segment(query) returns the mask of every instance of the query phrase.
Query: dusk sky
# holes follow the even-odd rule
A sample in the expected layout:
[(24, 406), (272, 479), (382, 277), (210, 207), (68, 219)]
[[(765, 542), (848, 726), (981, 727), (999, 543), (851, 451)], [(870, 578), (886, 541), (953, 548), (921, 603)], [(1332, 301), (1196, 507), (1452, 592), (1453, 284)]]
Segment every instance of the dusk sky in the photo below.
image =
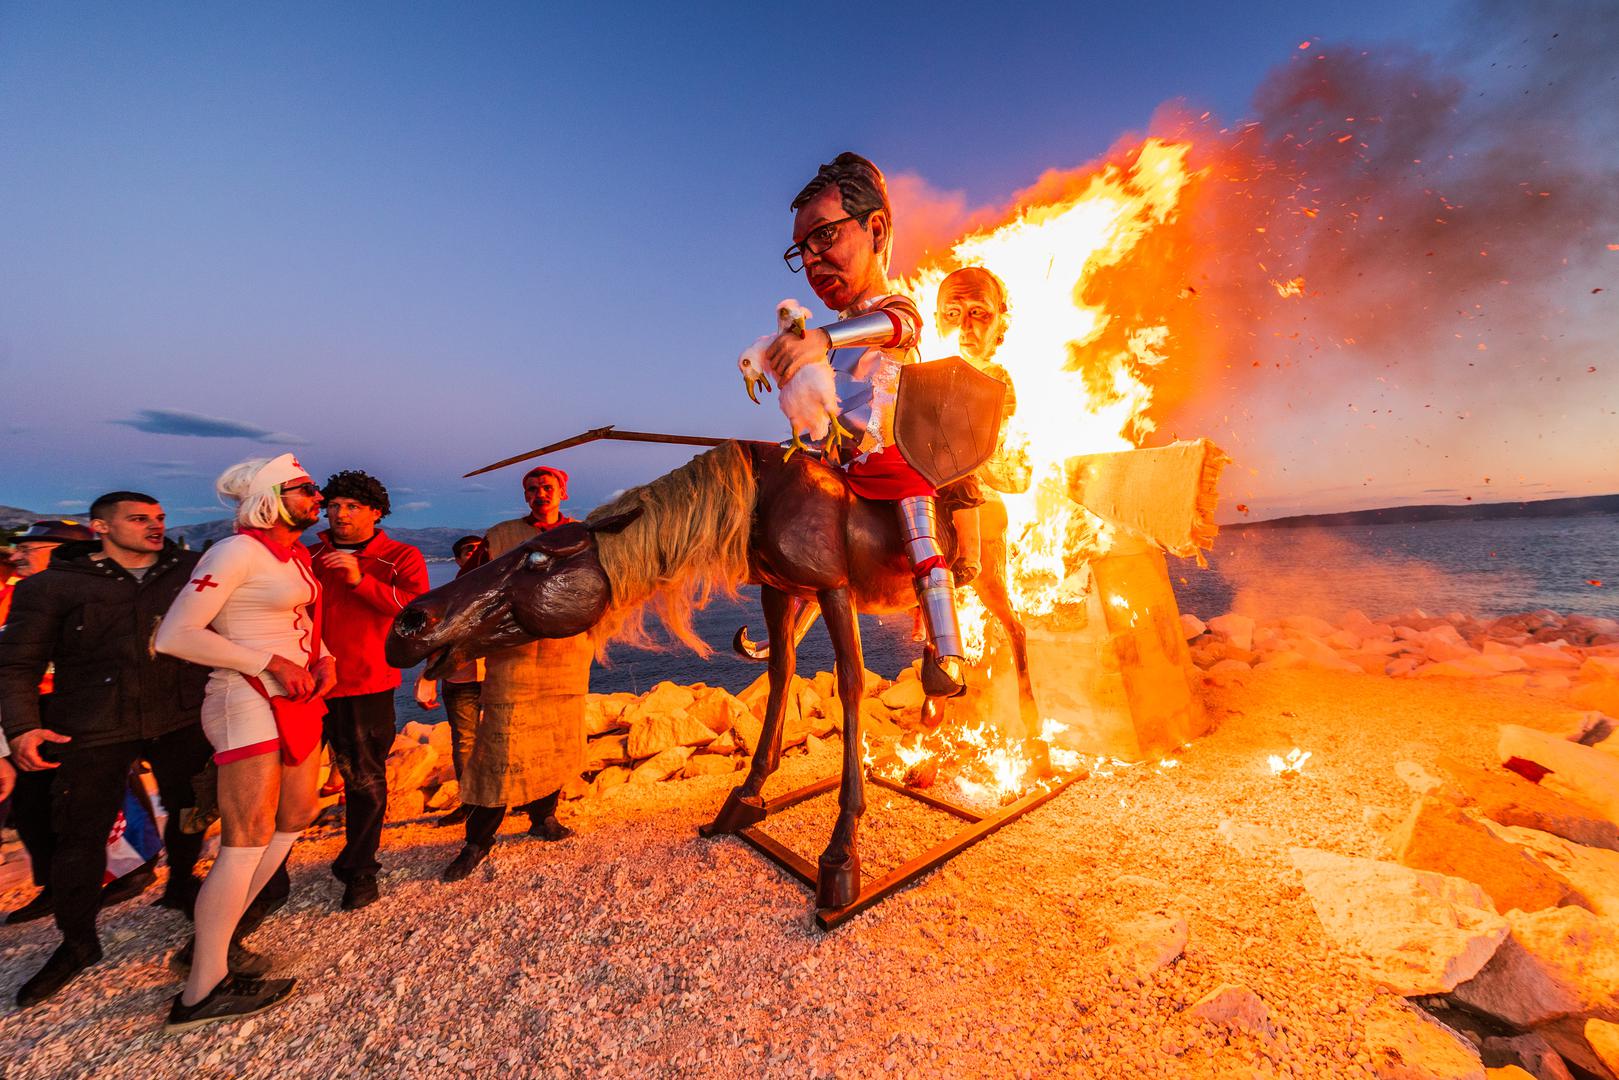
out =
[[(520, 511), (519, 468), (462, 481), (467, 470), (595, 426), (779, 439), (780, 413), (748, 403), (734, 365), (738, 349), (768, 328), (776, 299), (810, 294), (778, 257), (790, 240), (789, 200), (820, 163), (853, 148), (946, 205), (1001, 208), (1048, 170), (1076, 168), (1152, 131), (1166, 104), (1234, 130), (1254, 113), (1271, 73), (1327, 53), (1411, 56), (1459, 91), (1452, 119), (1497, 102), (1551, 147), (1535, 163), (1568, 186), (1525, 173), (1521, 195), (1557, 209), (1567, 189), (1619, 190), (1619, 144), (1606, 138), (1619, 95), (1619, 8), (1608, 2), (1532, 5), (1534, 23), (1509, 23), (1498, 4), (1341, 3), (760, 6), (756, 5), (0, 4), (0, 503), (53, 514), (80, 512), (99, 491), (133, 486), (160, 497), (176, 523), (221, 517), (211, 480), (235, 460), (294, 449), (315, 476), (361, 467), (389, 484), (399, 525), (479, 527)], [(1194, 390), (1169, 419), (1179, 436), (1209, 435), (1233, 453), (1222, 520), (1242, 501), (1254, 517), (1404, 503), (1528, 498), (1619, 492), (1619, 216), (1600, 194), (1579, 205), (1507, 274), (1517, 305), (1496, 309), (1470, 292), (1436, 302), (1426, 337), (1350, 343), (1278, 366), (1234, 354), (1232, 370), (1275, 372)], [(574, 475), (568, 508), (576, 514), (685, 460), (680, 450), (597, 443), (554, 458)], [(1496, 158), (1494, 121), (1470, 127), (1451, 168)], [(1567, 93), (1527, 76), (1537, 63), (1558, 63), (1587, 80)], [(1349, 302), (1325, 280), (1308, 313)], [(1366, 255), (1344, 277), (1379, 272)]]

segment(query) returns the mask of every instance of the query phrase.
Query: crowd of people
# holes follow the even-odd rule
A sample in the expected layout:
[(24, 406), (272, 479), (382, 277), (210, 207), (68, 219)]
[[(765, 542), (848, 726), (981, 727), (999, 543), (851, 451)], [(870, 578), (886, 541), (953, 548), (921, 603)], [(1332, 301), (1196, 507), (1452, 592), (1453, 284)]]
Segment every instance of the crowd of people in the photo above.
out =
[[(47, 1001), (102, 958), (96, 914), (121, 894), (106, 878), (108, 842), (134, 775), (150, 774), (166, 814), (167, 880), (159, 904), (193, 921), (192, 938), (170, 961), (185, 980), (167, 1015), (170, 1032), (254, 1014), (282, 1002), (295, 987), (243, 941), (289, 896), (288, 856), (327, 794), (343, 794), (345, 842), (329, 869), (343, 887), (337, 905), (350, 912), (376, 903), (399, 670), (386, 663), (383, 645), (395, 616), (430, 587), (424, 555), (379, 527), (391, 508), (384, 483), (358, 469), (335, 472), (319, 487), (293, 454), (242, 461), (219, 476), (215, 489), (234, 515), (235, 533), (197, 554), (170, 539), (161, 501), (138, 491), (110, 491), (90, 505), (87, 524), (63, 520), (35, 522), (16, 542), (0, 598), (0, 818), (10, 817), (30, 857), (37, 893), (5, 921), (53, 916), (62, 942), (15, 994), (21, 1008)], [(952, 594), (1004, 535), (1005, 516), (992, 489), (1017, 490), (1016, 464), (1001, 454), (982, 471), (986, 491), (971, 476), (940, 496), (894, 442), (895, 393), (900, 367), (916, 359), (922, 316), (887, 280), (892, 216), (881, 171), (859, 155), (844, 154), (822, 168), (794, 200), (793, 244), (784, 257), (840, 320), (805, 333), (781, 333), (765, 354), (779, 380), (809, 363), (829, 362), (836, 373), (847, 445), (837, 455), (853, 492), (893, 504), (912, 564), (927, 645), (924, 678), (931, 695), (960, 692), (962, 653)], [(582, 635), (507, 648), (415, 685), (418, 703), (447, 711), (461, 804), (439, 823), (464, 827), (465, 843), (440, 876), (460, 881), (488, 857), (509, 807), (527, 815), (527, 836), (554, 842), (571, 835), (557, 817), (559, 795), (583, 766), (583, 706), (593, 649)], [(969, 362), (1009, 384), (993, 361), (1010, 310), (1004, 284), (982, 268), (965, 268), (944, 279), (934, 319)], [(527, 513), (454, 543), (459, 577), (566, 523), (567, 473), (542, 465), (521, 480)], [(217, 820), (221, 842), (204, 880), (194, 875), (207, 828)], [(952, 513), (959, 541), (948, 563), (940, 539), (940, 512)], [(121, 893), (135, 893), (156, 879), (148, 858)], [(305, 541), (324, 511), (328, 528)], [(980, 507), (990, 513), (980, 544)], [(333, 767), (322, 789), (322, 761)]]
[[(161, 501), (140, 491), (112, 491), (94, 500), (86, 523), (53, 519), (32, 524), (12, 546), (0, 604), (0, 817), (14, 824), (31, 862), (36, 895), (6, 916), (7, 923), (54, 917), (62, 942), (15, 996), (20, 1008), (48, 1001), (102, 956), (96, 921), (101, 909), (140, 890), (106, 885), (108, 841), (126, 792), (149, 773), (161, 802), (168, 876), (159, 904), (194, 921), (193, 936), (170, 962), (186, 978), (165, 1025), (174, 1031), (263, 1011), (292, 993), (294, 980), (270, 978), (271, 962), (242, 941), (291, 894), (286, 865), (292, 847), (317, 814), (323, 745), (331, 763), (331, 789), (343, 794), (345, 842), (330, 869), (342, 886), (339, 908), (356, 911), (379, 900), (378, 857), (387, 805), (386, 760), (396, 734), (394, 698), (402, 673), (385, 662), (384, 639), (396, 613), (429, 588), (426, 560), (417, 548), (388, 536), (379, 523), (391, 510), (385, 485), (362, 471), (340, 471), (318, 487), (293, 455), (242, 462), (219, 477), (217, 491), (234, 510), (235, 534), (197, 554), (169, 538)], [(554, 815), (563, 777), (578, 767), (569, 736), (583, 744), (579, 716), (554, 716), (545, 696), (526, 692), (540, 680), (588, 683), (589, 645), (574, 640), (524, 647), (491, 659), (487, 694), (482, 659), (444, 676), (442, 694), (466, 800), (440, 824), (466, 826), (467, 845), (443, 876), (457, 881), (487, 856), (508, 804), (528, 812), (532, 835), (553, 841), (569, 835)], [(562, 521), (567, 474), (544, 466), (523, 478), (527, 514), (455, 543), (460, 573)], [(221, 834), (218, 853), (200, 883), (194, 873), (207, 828), (216, 820)], [(438, 707), (440, 687), (423, 678), (414, 690), (423, 707)], [(134, 877), (143, 888), (155, 882), (154, 857)], [(559, 749), (554, 761), (535, 745), (542, 735)], [(303, 542), (324, 511), (328, 527)], [(486, 714), (491, 738), (476, 738)]]

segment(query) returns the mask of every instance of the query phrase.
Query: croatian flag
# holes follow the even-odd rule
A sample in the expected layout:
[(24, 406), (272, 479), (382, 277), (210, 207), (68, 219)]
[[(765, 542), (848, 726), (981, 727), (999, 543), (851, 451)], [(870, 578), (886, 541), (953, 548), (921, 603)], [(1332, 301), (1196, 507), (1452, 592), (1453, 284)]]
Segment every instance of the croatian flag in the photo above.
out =
[(153, 811), (131, 785), (126, 785), (123, 806), (115, 822), (107, 842), (107, 865), (103, 883), (108, 884), (133, 871), (156, 856), (162, 848), (162, 840)]

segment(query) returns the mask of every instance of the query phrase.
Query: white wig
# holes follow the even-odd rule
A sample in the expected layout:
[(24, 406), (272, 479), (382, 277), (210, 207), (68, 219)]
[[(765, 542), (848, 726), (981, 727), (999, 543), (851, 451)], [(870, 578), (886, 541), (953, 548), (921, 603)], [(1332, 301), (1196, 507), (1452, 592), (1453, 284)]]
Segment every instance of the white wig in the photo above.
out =
[(253, 458), (234, 465), (221, 474), (216, 481), (216, 491), (221, 501), (228, 507), (234, 507), (236, 524), (240, 527), (270, 528), (281, 519), (280, 493), (273, 487), (255, 486), (254, 481), (275, 458)]

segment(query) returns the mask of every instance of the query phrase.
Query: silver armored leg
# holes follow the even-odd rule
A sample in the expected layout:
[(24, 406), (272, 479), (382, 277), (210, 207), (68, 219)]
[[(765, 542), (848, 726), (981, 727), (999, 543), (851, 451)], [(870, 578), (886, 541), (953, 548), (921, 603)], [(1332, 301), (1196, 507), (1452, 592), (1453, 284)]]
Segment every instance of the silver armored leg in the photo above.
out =
[(898, 510), (902, 537), (913, 569), (918, 598), (929, 640), (942, 672), (954, 686), (948, 693), (959, 692), (963, 678), (964, 652), (954, 599), (954, 582), (938, 540), (938, 521), (934, 497), (918, 496), (898, 500)]

